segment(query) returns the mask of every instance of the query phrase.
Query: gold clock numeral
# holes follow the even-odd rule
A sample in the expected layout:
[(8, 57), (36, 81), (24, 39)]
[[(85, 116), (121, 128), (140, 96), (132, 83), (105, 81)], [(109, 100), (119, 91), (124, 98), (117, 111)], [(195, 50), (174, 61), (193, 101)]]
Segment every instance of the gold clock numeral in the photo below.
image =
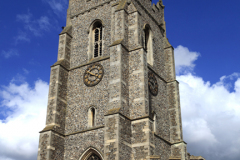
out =
[[(85, 85), (89, 86), (93, 86), (99, 83), (103, 77), (104, 72), (103, 69), (102, 65), (97, 63), (94, 64), (89, 66), (86, 70), (83, 77), (84, 79), (84, 81)], [(91, 77), (91, 79), (87, 79), (90, 77)]]

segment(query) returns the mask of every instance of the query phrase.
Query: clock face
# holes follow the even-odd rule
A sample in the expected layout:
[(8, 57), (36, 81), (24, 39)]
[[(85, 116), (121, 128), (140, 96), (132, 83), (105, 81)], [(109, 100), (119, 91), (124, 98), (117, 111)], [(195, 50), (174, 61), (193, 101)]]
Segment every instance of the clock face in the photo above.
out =
[(148, 75), (148, 84), (150, 92), (152, 95), (157, 96), (158, 92), (158, 87), (157, 80), (155, 76), (152, 72), (149, 72)]
[(84, 78), (84, 83), (85, 85), (90, 87), (93, 86), (97, 85), (102, 79), (102, 78), (104, 74), (103, 66), (102, 65), (98, 63), (93, 63), (95, 64), (90, 65), (86, 70), (84, 74), (83, 80)]

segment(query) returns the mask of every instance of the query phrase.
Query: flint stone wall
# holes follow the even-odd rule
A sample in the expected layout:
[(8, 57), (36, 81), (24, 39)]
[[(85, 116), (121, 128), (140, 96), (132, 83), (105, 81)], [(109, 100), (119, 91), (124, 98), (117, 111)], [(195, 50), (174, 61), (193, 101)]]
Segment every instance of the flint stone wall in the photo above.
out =
[(104, 70), (104, 75), (101, 81), (97, 85), (92, 87), (88, 87), (84, 84), (83, 77), (85, 71), (88, 66), (86, 66), (79, 68), (73, 70), (69, 72), (68, 85), (68, 104), (66, 116), (66, 122), (65, 133), (68, 134), (84, 130), (88, 128), (88, 111), (90, 107), (94, 107), (95, 109), (96, 119), (96, 123), (95, 121), (96, 126), (103, 126), (104, 124), (104, 115), (106, 114), (107, 110), (107, 106), (109, 101), (108, 82), (110, 69), (109, 64), (109, 59), (106, 60), (98, 62), (99, 63), (103, 66)]
[(65, 137), (65, 146), (64, 144), (65, 150), (65, 155), (64, 159), (67, 160), (73, 159), (75, 160), (79, 160), (80, 156), (90, 147), (98, 149), (103, 156), (104, 150), (104, 129), (102, 128), (99, 129), (90, 131), (76, 134)]

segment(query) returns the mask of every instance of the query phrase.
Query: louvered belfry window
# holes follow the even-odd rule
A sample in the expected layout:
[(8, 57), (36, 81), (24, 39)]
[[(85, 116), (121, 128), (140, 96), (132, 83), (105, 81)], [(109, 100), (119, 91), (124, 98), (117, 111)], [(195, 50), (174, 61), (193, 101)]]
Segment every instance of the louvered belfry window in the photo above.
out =
[(95, 28), (94, 31), (94, 57), (97, 57), (102, 56), (102, 25), (101, 23), (97, 23)]

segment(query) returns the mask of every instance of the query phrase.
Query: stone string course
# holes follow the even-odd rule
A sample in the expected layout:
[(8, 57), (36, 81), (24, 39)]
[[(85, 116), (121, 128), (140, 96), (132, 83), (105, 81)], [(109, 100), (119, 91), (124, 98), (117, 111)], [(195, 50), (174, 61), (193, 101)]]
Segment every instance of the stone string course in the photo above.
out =
[[(186, 144), (183, 140), (182, 135), (181, 113), (180, 108), (179, 89), (175, 74), (174, 53), (173, 49), (166, 37), (164, 15), (164, 7), (161, 0), (156, 5), (152, 5), (150, 0), (69, 0), (69, 6), (67, 16), (67, 24), (59, 36), (59, 44), (57, 61), (51, 68), (46, 126), (40, 133), (39, 145), (38, 160), (87, 160), (91, 153), (105, 160), (164, 160), (180, 158), (182, 160), (191, 160), (186, 150)], [(102, 80), (97, 85), (89, 87), (84, 84), (84, 74), (87, 67), (95, 62), (103, 65), (104, 73)], [(101, 22), (103, 27), (102, 44), (102, 57), (93, 58), (94, 45), (94, 36), (93, 25), (96, 21)], [(147, 64), (147, 51), (145, 47), (145, 33), (144, 29), (147, 23), (152, 31), (153, 65)], [(148, 75), (149, 71), (153, 73), (157, 79), (158, 87), (158, 94), (155, 96), (149, 92), (148, 81)], [(95, 113), (94, 126), (89, 127), (90, 108), (95, 108)]]

